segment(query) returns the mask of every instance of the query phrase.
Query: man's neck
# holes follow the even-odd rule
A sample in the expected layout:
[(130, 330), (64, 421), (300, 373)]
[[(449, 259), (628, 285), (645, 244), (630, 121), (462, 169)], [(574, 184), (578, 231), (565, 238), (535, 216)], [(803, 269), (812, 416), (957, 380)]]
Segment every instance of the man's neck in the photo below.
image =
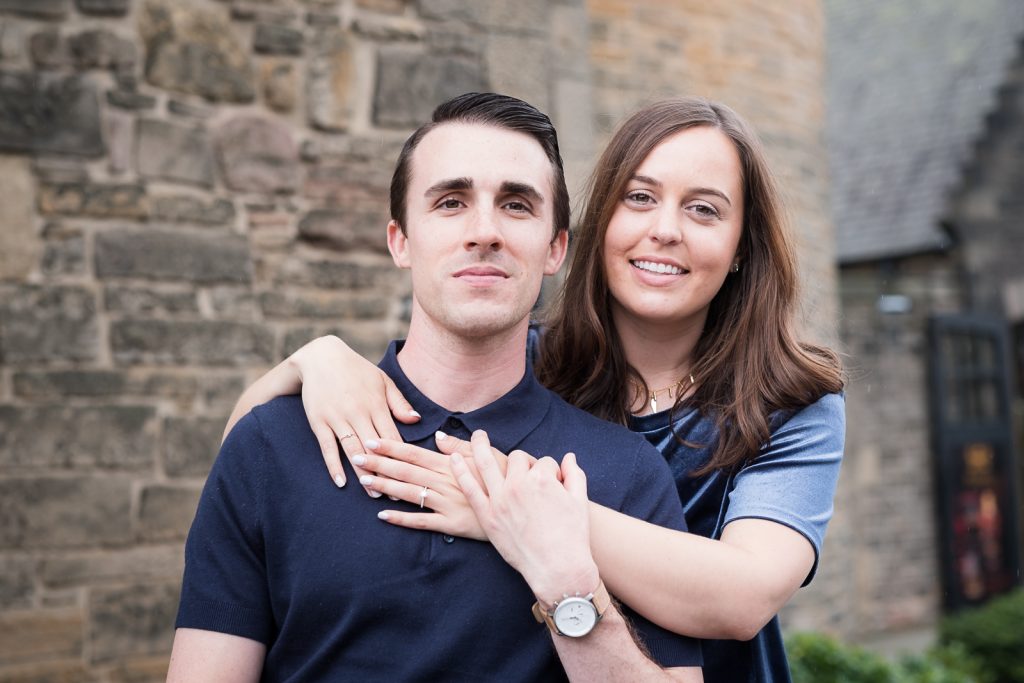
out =
[(526, 344), (528, 329), (528, 319), (512, 328), (486, 337), (461, 337), (437, 328), (430, 320), (414, 315), (405, 344), (397, 356), (399, 366), (411, 382), (429, 399), (450, 411), (469, 412), (490, 404), (511, 390), (521, 381), (526, 370)]

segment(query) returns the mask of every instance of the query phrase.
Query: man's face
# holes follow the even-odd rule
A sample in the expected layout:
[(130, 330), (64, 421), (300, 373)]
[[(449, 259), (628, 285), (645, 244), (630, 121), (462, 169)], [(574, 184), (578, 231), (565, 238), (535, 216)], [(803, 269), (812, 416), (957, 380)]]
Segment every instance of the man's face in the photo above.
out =
[(541, 146), (527, 134), (482, 124), (448, 123), (431, 130), (414, 150), (407, 196), (406, 235), (393, 220), (388, 227), (388, 244), (396, 264), (412, 271), (414, 317), (424, 315), (434, 327), (460, 337), (485, 337), (503, 332), (525, 321), (538, 296), (543, 275), (556, 273), (564, 258), (567, 238), (564, 230), (552, 241), (553, 218), (552, 167)]

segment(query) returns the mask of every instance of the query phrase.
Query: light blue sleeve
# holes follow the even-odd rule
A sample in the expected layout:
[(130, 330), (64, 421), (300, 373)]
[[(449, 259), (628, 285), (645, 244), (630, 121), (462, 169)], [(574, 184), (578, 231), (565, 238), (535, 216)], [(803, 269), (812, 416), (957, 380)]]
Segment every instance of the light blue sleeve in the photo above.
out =
[(795, 530), (805, 536), (814, 548), (815, 560), (804, 586), (813, 578), (826, 528), (833, 513), (833, 502), (845, 440), (845, 398), (839, 394), (828, 394), (795, 414), (775, 429), (761, 454), (738, 472), (729, 495), (723, 526), (736, 519), (755, 518), (778, 522)]

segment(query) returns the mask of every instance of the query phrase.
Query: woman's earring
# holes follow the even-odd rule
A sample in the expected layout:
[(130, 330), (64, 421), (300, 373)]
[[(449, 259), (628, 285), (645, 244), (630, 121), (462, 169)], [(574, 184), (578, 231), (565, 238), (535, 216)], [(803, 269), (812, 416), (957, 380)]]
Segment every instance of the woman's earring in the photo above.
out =
[(730, 269), (730, 272), (734, 273), (738, 273), (740, 269), (739, 262), (735, 261), (732, 265)]

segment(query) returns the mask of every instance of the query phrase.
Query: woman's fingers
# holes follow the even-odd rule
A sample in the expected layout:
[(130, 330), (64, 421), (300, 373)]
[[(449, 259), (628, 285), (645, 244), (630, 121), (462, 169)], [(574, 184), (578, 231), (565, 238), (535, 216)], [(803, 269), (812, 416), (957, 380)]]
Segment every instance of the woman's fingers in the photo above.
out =
[(486, 527), (488, 516), (489, 498), (483, 488), (483, 484), (476, 479), (470, 471), (464, 458), (460, 453), (456, 452), (451, 455), (451, 468), (461, 489), (478, 520)]
[(312, 428), (321, 450), (323, 459), (331, 477), (337, 487), (342, 488), (346, 483), (346, 478), (339, 454), (339, 448), (334, 431), (325, 423), (321, 423)]
[[(353, 462), (353, 458), (357, 455), (364, 453), (363, 440), (357, 428), (350, 426), (347, 422), (340, 420), (331, 424), (341, 448), (353, 469), (357, 480), (367, 473)], [(380, 493), (364, 487), (368, 495), (374, 498), (380, 497)], [(362, 433), (368, 440), (376, 436), (372, 432), (368, 432), (364, 426)]]
[(454, 485), (451, 479), (451, 475), (437, 473), (432, 470), (390, 458), (367, 453), (353, 457), (355, 461), (368, 473), (416, 486), (427, 486), (437, 489)]
[(418, 505), (422, 503), (423, 508), (433, 510), (431, 495), (437, 499), (441, 494), (427, 486), (410, 484), (389, 478), (370, 475), (363, 475), (360, 479), (360, 483), (364, 486), (385, 495), (389, 496), (396, 500), (401, 500)]
[[(441, 452), (450, 455), (457, 452), (467, 458), (473, 458), (473, 448), (471, 442), (464, 440), (452, 435), (440, 431), (435, 434), (436, 444)], [(498, 467), (502, 474), (505, 473), (507, 465), (507, 457), (504, 453), (491, 446), (491, 452)]]
[(373, 439), (365, 444), (368, 450), (406, 463), (441, 473), (447, 474), (449, 470), (449, 457), (443, 454), (397, 440)]
[[(392, 380), (383, 374), (387, 403), (392, 415), (401, 422), (408, 424), (414, 423), (420, 421), (420, 414), (413, 409), (412, 405), (408, 402)], [(387, 438), (401, 439), (398, 436), (392, 437), (381, 434)]]

